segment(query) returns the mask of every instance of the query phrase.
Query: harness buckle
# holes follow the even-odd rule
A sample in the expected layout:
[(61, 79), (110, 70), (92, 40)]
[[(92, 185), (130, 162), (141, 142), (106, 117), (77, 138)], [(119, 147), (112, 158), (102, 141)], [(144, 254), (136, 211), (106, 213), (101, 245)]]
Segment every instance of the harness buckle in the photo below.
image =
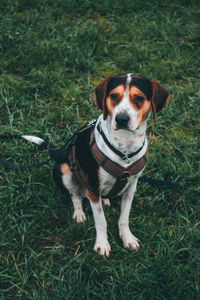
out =
[(124, 160), (128, 165), (130, 162), (130, 157), (129, 159), (128, 155), (126, 155), (121, 159)]
[(130, 173), (128, 171), (124, 171), (124, 172), (121, 177), (123, 181), (124, 180), (126, 180), (129, 176), (130, 178)]

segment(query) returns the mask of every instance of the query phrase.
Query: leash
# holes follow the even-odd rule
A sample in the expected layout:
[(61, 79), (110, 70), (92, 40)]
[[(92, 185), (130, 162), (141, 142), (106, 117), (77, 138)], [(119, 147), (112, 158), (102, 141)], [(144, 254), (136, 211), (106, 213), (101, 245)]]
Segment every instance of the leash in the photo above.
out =
[(150, 178), (146, 176), (141, 176), (139, 179), (139, 183), (140, 181), (143, 182), (147, 182), (145, 183), (156, 185), (162, 187), (175, 189), (182, 190), (186, 189), (186, 188), (185, 184), (184, 186), (177, 183), (172, 182), (168, 181), (161, 180), (155, 179)]
[[(6, 165), (12, 167), (17, 167), (25, 169), (29, 169), (38, 168), (47, 164), (52, 160), (56, 161), (59, 156), (60, 152), (69, 145), (74, 143), (77, 137), (78, 133), (82, 132), (87, 129), (91, 127), (94, 127), (96, 123), (96, 120), (91, 120), (93, 121), (88, 122), (75, 132), (75, 134), (65, 143), (63, 147), (59, 149), (57, 148), (48, 141), (46, 141), (40, 138), (35, 136), (23, 135), (13, 135), (9, 134), (5, 135), (4, 134), (0, 135), (0, 140), (9, 140), (16, 139), (29, 141), (36, 144), (40, 146), (41, 150), (48, 150), (50, 157), (50, 158), (42, 162), (33, 164), (20, 164), (9, 161), (5, 159), (0, 158), (0, 164)], [(139, 177), (139, 181), (148, 183), (149, 184), (158, 185), (163, 187), (182, 190), (186, 188), (186, 187), (181, 185), (177, 183), (150, 178), (145, 176)], [(100, 129), (101, 133), (102, 133), (101, 129), (99, 127), (98, 130)], [(133, 156), (137, 154), (138, 153), (134, 153)]]

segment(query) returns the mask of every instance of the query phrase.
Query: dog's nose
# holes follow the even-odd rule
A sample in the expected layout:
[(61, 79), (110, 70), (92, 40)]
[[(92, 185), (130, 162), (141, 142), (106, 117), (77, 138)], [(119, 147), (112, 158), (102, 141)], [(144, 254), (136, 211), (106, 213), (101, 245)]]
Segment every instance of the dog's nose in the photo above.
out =
[(126, 128), (128, 123), (130, 119), (129, 115), (125, 113), (121, 113), (117, 115), (115, 119), (118, 126), (118, 128)]

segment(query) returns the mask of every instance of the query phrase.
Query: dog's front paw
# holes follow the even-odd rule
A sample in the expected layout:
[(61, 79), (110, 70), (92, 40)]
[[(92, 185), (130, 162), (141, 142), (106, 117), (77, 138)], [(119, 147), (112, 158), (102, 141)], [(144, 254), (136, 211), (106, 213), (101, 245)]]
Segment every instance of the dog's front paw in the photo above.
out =
[(99, 240), (99, 241), (97, 240), (94, 247), (94, 251), (99, 253), (100, 255), (104, 256), (109, 257), (111, 251), (111, 247), (108, 241), (109, 240), (104, 239), (106, 240)]
[(86, 216), (83, 210), (78, 209), (74, 211), (73, 218), (74, 219), (79, 223), (84, 223), (86, 220)]
[(140, 246), (139, 244), (140, 240), (135, 237), (130, 231), (129, 229), (127, 230), (125, 230), (120, 232), (120, 236), (123, 242), (124, 247), (127, 248), (131, 248), (137, 251), (139, 250)]

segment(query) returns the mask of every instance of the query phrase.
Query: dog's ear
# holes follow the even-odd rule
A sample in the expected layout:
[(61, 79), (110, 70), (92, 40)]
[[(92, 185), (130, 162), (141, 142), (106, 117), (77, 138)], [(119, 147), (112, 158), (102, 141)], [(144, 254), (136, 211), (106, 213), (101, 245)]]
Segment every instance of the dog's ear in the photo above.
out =
[(111, 76), (112, 75), (108, 76), (96, 87), (94, 94), (94, 98), (97, 105), (103, 112), (103, 119), (105, 120), (107, 117), (108, 112), (106, 103), (107, 89), (109, 81), (111, 77)]
[(154, 122), (156, 122), (156, 113), (163, 109), (167, 104), (170, 100), (170, 96), (168, 92), (160, 83), (153, 79), (150, 79), (152, 83), (152, 98), (151, 103), (152, 101), (152, 107), (154, 119)]

